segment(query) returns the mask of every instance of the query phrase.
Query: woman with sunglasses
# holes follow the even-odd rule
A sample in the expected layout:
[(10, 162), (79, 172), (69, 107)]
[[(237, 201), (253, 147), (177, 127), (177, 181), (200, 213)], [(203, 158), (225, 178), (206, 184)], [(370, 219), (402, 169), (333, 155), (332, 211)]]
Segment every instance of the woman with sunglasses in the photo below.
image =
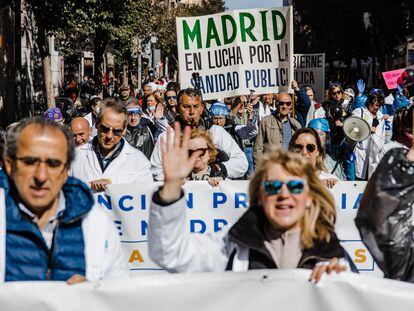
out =
[(309, 162), (316, 171), (317, 175), (321, 180), (328, 188), (332, 188), (339, 180), (338, 177), (326, 171), (325, 160), (326, 154), (318, 134), (314, 129), (310, 128), (301, 128), (293, 135), (289, 145), (289, 151), (300, 154)]
[(338, 149), (341, 143), (344, 138), (343, 127), (343, 122), (347, 116), (347, 114), (343, 107), (347, 105), (345, 104), (343, 96), (343, 89), (340, 83), (332, 83), (329, 88), (328, 93), (328, 100), (323, 103), (323, 107), (325, 111), (327, 120), (328, 120), (331, 132), (331, 143), (333, 149)]
[(320, 139), (325, 152), (325, 156), (324, 165), (327, 171), (336, 176), (340, 180), (353, 180), (345, 174), (345, 168), (348, 164), (345, 154), (342, 152), (336, 154), (332, 152), (330, 140), (330, 133), (329, 122), (324, 118), (318, 118), (310, 120), (308, 127), (313, 129), (317, 132)]
[(385, 122), (389, 116), (382, 113), (381, 108), (384, 104), (384, 98), (383, 93), (375, 92), (369, 95), (364, 107), (356, 108), (352, 113), (352, 115), (363, 119), (371, 126), (371, 135), (365, 141), (358, 142), (355, 148), (356, 162), (356, 177), (360, 180), (365, 180), (369, 179), (378, 164), (376, 161), (377, 155), (386, 142), (386, 130), (388, 125)]
[(192, 170), (188, 176), (186, 180), (206, 180), (211, 186), (216, 187), (219, 185), (220, 181), (226, 178), (226, 171), (223, 167), (217, 168), (218, 163), (216, 161), (219, 153), (217, 149), (214, 145), (211, 136), (208, 132), (201, 129), (194, 129), (191, 133), (191, 138), (188, 145), (188, 149), (189, 157), (196, 152), (198, 153), (198, 157), (197, 157)]
[(149, 221), (149, 256), (158, 264), (169, 272), (192, 272), (232, 270), (237, 271), (244, 271), (252, 269), (277, 269), (305, 268), (314, 269), (309, 278), (316, 283), (324, 272), (345, 271), (347, 264), (340, 259), (347, 257), (346, 253), (339, 243), (334, 231), (336, 212), (333, 198), (320, 181), (311, 165), (300, 156), (275, 149), (263, 155), (249, 186), (249, 209), (233, 226), (211, 235), (191, 234), (186, 230), (186, 203), (184, 194), (181, 188), (182, 180), (191, 171), (200, 152), (195, 152), (189, 158), (188, 151), (190, 132), (186, 127), (183, 140), (179, 139), (180, 129), (176, 124), (174, 140), (163, 152), (163, 164), (165, 179), (163, 187), (153, 195)]

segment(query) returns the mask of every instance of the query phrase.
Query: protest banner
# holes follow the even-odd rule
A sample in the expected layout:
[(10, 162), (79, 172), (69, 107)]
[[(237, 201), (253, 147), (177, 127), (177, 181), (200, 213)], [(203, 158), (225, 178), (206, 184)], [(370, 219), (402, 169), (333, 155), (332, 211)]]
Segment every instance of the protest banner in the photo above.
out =
[(62, 282), (11, 282), (0, 285), (0, 309), (10, 311), (42, 310), (69, 311), (98, 310), (102, 311), (117, 310), (137, 310), (156, 311), (171, 310), (226, 311), (230, 310), (247, 311), (255, 310), (312, 311), (330, 310), (341, 311), (365, 311), (412, 310), (414, 303), (414, 285), (398, 281), (374, 278), (354, 273), (325, 274), (320, 283), (314, 284), (308, 281), (310, 270), (253, 270), (241, 273), (224, 272), (218, 273), (197, 273), (142, 275), (126, 279), (89, 282), (70, 286)]
[[(159, 267), (149, 259), (147, 245), (148, 219), (151, 197), (154, 190), (158, 188), (159, 184), (141, 183), (143, 184), (109, 185), (106, 192), (108, 196), (99, 195), (98, 200), (104, 208), (111, 212), (111, 216), (117, 226), (121, 240), (127, 251), (131, 270), (138, 271), (160, 271)], [(248, 206), (248, 181), (224, 181), (216, 188), (210, 187), (206, 181), (195, 181), (184, 184), (187, 201), (187, 230), (192, 233), (208, 233), (215, 232), (226, 225), (232, 225), (246, 210)], [(337, 210), (337, 221), (336, 230), (343, 246), (347, 251), (360, 271), (372, 275), (381, 276), (381, 272), (375, 264), (369, 252), (361, 241), (359, 233), (354, 224), (354, 219), (366, 182), (339, 182), (331, 191), (335, 199)]]
[(324, 98), (325, 78), (325, 53), (320, 53), (318, 54), (294, 54), (294, 78), (297, 82), (300, 88), (305, 85), (309, 85), (313, 88), (316, 101), (322, 102)]
[(179, 77), (182, 88), (194, 87), (193, 73), (199, 73), (200, 88), (206, 100), (249, 94), (252, 89), (258, 94), (275, 93), (288, 90), (293, 76), (293, 10), (291, 6), (282, 8), (237, 10), (217, 14), (195, 17), (184, 17), (176, 19), (177, 31), (177, 42), (179, 62)]
[(394, 70), (390, 71), (382, 72), (382, 75), (387, 86), (388, 90), (392, 90), (397, 88), (397, 81), (398, 79), (404, 71), (406, 69), (397, 69), (399, 70)]

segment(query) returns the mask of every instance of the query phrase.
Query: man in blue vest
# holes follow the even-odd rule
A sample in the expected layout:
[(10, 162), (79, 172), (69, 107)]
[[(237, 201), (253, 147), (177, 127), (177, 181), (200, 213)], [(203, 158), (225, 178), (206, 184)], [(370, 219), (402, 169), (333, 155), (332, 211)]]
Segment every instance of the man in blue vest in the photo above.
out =
[(0, 171), (0, 255), (0, 281), (56, 280), (65, 281), (71, 284), (89, 280), (93, 281), (104, 278), (119, 277), (128, 275), (127, 261), (121, 249), (119, 238), (111, 221), (101, 208), (96, 206), (87, 185), (74, 178), (68, 177), (68, 169), (74, 157), (74, 146), (70, 132), (58, 124), (45, 118), (37, 117), (23, 120), (9, 132), (4, 154), (5, 170)]

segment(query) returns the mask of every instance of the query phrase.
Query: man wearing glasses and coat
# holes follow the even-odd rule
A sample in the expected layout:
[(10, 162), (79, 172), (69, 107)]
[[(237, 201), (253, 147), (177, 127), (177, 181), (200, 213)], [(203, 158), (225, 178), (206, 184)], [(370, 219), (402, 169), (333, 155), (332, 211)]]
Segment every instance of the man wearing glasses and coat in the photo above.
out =
[(277, 112), (263, 118), (259, 125), (259, 131), (255, 142), (253, 155), (254, 157), (255, 165), (257, 165), (259, 157), (266, 151), (265, 144), (280, 146), (285, 150), (287, 150), (291, 138), (295, 131), (301, 128), (300, 122), (290, 116), (292, 109), (292, 101), (291, 96), (287, 93), (282, 92), (277, 95)]
[(81, 148), (77, 148), (75, 160), (71, 168), (71, 172), (72, 176), (80, 179), (89, 185), (94, 192), (100, 192), (104, 191), (107, 185), (113, 183), (133, 183), (145, 181), (153, 181), (150, 162), (143, 153), (130, 145), (123, 137), (126, 133), (127, 119), (127, 111), (124, 105), (115, 99), (109, 99), (99, 113), (96, 124), (97, 130), (97, 136), (89, 143)]
[(51, 120), (39, 116), (21, 121), (9, 132), (4, 155), (5, 169), (0, 171), (0, 254), (0, 283), (4, 281), (65, 281), (70, 284), (82, 282), (87, 280), (94, 281), (104, 278), (127, 276), (129, 274), (125, 255), (122, 251), (118, 235), (111, 220), (99, 206), (95, 205), (93, 197), (87, 186), (79, 180), (68, 176), (68, 170), (74, 157), (74, 146), (71, 134), (63, 127)]

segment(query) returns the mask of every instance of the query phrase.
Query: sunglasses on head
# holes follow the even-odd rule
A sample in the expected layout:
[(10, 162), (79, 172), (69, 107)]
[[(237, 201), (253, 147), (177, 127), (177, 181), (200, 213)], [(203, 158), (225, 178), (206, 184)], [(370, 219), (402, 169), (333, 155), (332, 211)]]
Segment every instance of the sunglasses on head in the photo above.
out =
[(294, 144), (292, 149), (294, 150), (292, 151), (299, 153), (305, 148), (309, 153), (313, 153), (316, 149), (318, 147), (314, 144), (308, 144), (304, 145), (300, 144)]
[(287, 188), (291, 194), (299, 194), (303, 193), (306, 184), (305, 180), (304, 180), (294, 179), (296, 180), (291, 180), (287, 182), (283, 182), (278, 180), (272, 180), (264, 181), (263, 183), (263, 187), (264, 191), (267, 196), (280, 194), (282, 189), (283, 184), (286, 184)]
[(199, 157), (203, 157), (207, 151), (209, 149), (207, 148), (197, 148), (199, 149), (191, 150), (189, 148), (188, 153), (190, 158), (194, 152), (196, 152), (200, 151), (201, 153), (200, 152)]
[(105, 133), (109, 133), (111, 130), (115, 136), (122, 136), (124, 129), (113, 129), (112, 127), (108, 127), (102, 124), (101, 123), (98, 127), (98, 130), (101, 132)]
[(291, 102), (287, 102), (279, 101), (279, 105), (281, 106), (285, 105), (285, 106), (289, 107), (293, 104)]

